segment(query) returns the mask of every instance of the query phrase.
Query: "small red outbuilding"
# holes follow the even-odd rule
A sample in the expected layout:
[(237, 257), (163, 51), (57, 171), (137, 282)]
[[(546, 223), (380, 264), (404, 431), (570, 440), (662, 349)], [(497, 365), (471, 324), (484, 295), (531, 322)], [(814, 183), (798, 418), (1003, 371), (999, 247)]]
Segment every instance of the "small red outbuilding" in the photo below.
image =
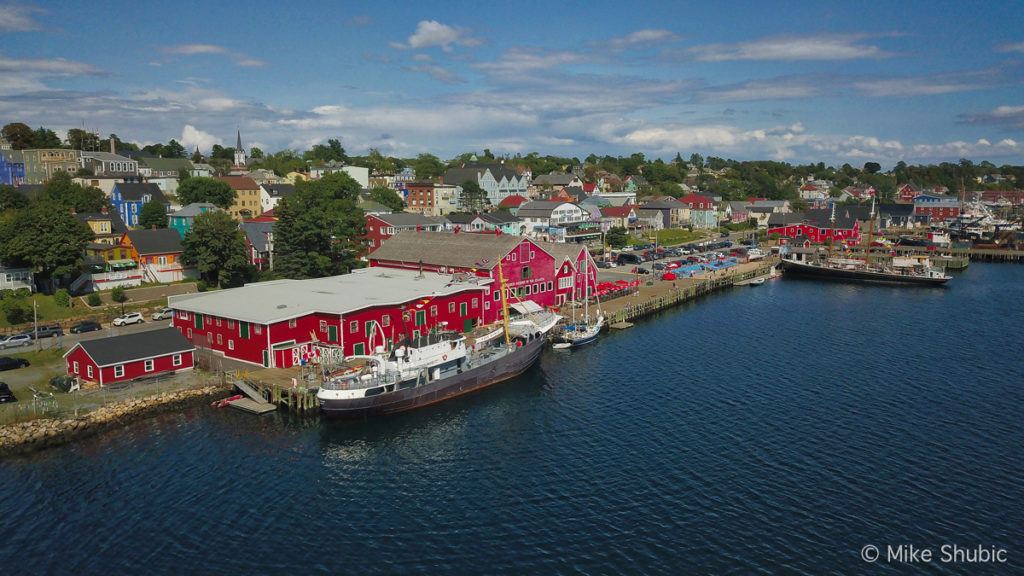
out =
[(68, 375), (105, 385), (156, 375), (193, 369), (195, 346), (190, 342), (175, 328), (162, 328), (154, 330), (79, 342), (64, 355)]

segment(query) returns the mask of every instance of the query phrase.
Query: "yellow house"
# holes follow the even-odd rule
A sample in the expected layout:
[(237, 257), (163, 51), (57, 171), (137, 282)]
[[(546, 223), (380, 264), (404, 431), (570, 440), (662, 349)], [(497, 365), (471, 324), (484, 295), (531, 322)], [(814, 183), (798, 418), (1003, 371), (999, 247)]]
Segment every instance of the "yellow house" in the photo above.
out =
[(286, 174), (285, 179), (287, 180), (293, 185), (300, 181), (309, 181), (309, 175), (298, 172), (293, 171)]
[(220, 176), (215, 178), (225, 182), (235, 191), (235, 202), (226, 210), (235, 218), (241, 220), (258, 216), (261, 212), (261, 197), (259, 185), (251, 178), (247, 176)]

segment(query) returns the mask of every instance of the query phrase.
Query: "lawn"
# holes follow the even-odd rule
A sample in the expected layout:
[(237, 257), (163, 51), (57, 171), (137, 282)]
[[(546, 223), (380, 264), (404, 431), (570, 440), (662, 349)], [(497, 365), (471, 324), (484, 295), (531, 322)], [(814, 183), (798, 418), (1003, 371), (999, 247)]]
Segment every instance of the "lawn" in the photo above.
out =
[[(664, 229), (657, 231), (657, 241), (659, 245), (669, 246), (693, 242), (709, 236), (710, 231), (690, 231), (686, 229)], [(635, 237), (633, 243), (649, 243), (653, 240), (650, 235), (643, 235), (645, 236)]]
[[(69, 308), (58, 305), (52, 295), (34, 294), (28, 299), (28, 303), (31, 307), (33, 301), (37, 302), (38, 310), (38, 317), (41, 322), (45, 320), (49, 321), (80, 316), (88, 313), (88, 309), (84, 307), (81, 303), (72, 299), (73, 307)], [(9, 327), (10, 325), (2, 314), (0, 314), (0, 327)]]

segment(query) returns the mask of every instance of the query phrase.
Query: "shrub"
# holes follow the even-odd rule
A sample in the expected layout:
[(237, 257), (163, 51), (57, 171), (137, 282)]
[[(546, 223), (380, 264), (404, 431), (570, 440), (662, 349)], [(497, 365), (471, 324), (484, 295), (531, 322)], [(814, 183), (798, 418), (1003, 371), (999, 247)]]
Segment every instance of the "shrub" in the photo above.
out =
[(12, 289), (5, 289), (0, 291), (0, 300), (11, 299), (16, 297), (16, 292)]
[(32, 293), (30, 289), (26, 288), (19, 288), (15, 290), (15, 296), (18, 298), (25, 298), (30, 297)]
[(120, 286), (114, 287), (111, 292), (111, 298), (114, 302), (121, 303), (125, 302), (129, 299), (124, 288)]
[(28, 303), (21, 299), (5, 299), (2, 306), (4, 315), (7, 321), (12, 325), (19, 324), (30, 321), (33, 313), (31, 308)]
[(204, 292), (208, 290), (208, 286), (205, 280), (199, 280), (196, 285), (197, 285), (197, 291), (200, 292)]
[(93, 292), (89, 294), (86, 298), (88, 305), (94, 307), (102, 305), (102, 300), (98, 293)]
[(64, 289), (58, 289), (54, 295), (54, 300), (57, 305), (61, 307), (67, 308), (71, 306), (71, 299), (70, 295), (68, 291)]

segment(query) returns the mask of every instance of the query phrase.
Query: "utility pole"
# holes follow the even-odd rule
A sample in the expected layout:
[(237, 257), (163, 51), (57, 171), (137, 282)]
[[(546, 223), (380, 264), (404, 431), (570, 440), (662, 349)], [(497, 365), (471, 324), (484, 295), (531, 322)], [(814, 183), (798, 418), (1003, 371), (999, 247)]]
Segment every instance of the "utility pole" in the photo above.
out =
[(41, 351), (41, 343), (38, 337), (38, 304), (37, 300), (33, 297), (33, 338), (36, 345), (37, 351)]

